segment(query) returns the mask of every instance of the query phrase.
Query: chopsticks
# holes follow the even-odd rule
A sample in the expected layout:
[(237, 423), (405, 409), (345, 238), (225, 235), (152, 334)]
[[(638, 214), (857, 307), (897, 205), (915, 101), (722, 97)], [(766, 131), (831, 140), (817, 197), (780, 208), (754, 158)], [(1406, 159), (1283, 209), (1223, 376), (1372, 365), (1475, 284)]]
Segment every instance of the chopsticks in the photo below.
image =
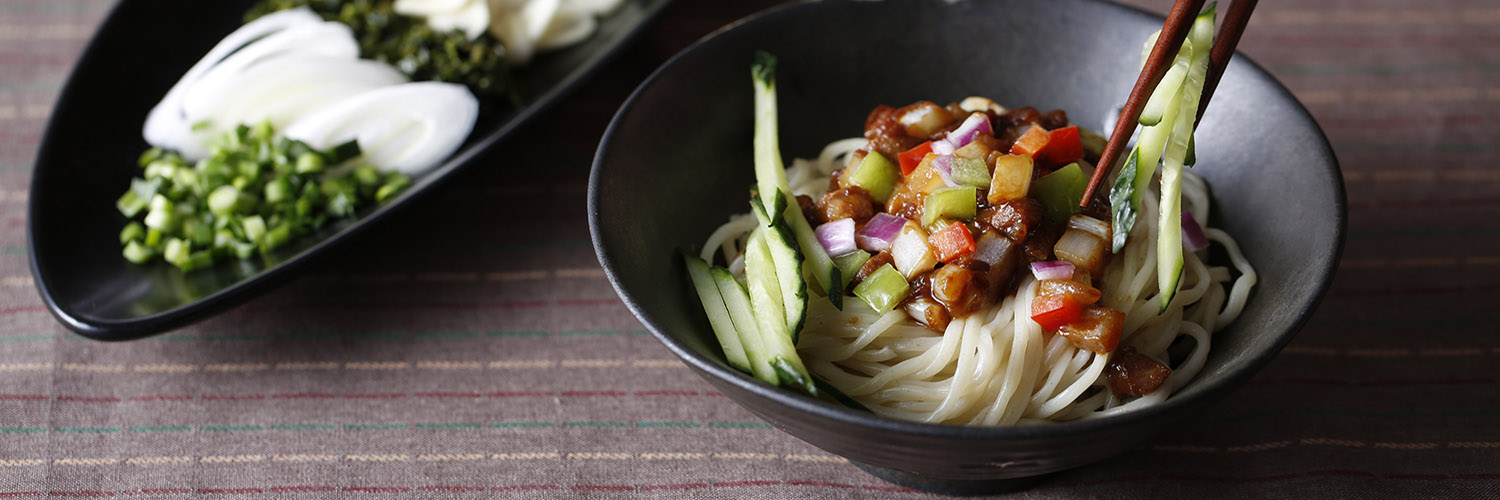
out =
[[(1183, 43), (1196, 17), (1202, 10), (1204, 0), (1177, 0), (1170, 11), (1165, 24), (1129, 96), (1084, 193), (1080, 206), (1087, 206), (1105, 174), (1117, 160), (1131, 136), (1147, 101), (1171, 65), (1175, 52)], [(1211, 50), (1208, 70), (1195, 122), (1201, 119), (1258, 0), (1232, 0)]]

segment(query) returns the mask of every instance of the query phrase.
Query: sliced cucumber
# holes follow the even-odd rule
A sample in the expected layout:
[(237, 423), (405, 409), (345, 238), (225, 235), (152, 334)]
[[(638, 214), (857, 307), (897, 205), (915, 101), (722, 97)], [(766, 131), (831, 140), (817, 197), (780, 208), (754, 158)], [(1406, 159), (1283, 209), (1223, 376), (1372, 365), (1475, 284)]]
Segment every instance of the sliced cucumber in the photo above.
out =
[[(757, 52), (752, 67), (752, 75), (755, 91), (755, 115), (754, 160), (758, 190), (763, 204), (774, 206), (776, 193), (792, 193), (779, 149), (775, 76), (776, 68), (776, 56), (763, 52)], [(791, 229), (815, 280), (835, 307), (841, 309), (843, 294), (837, 292), (840, 282), (839, 271), (826, 251), (818, 241), (814, 231), (797, 205), (793, 202), (783, 211), (788, 225)]]
[(709, 318), (710, 324), (725, 354), (727, 362), (735, 368), (747, 372), (751, 370), (750, 363), (733, 319), (719, 288), (711, 274), (709, 264), (701, 258), (682, 252), (689, 276)]
[[(782, 216), (771, 217), (759, 199), (751, 199), (752, 211), (762, 224), (764, 238), (770, 252), (779, 286), (781, 299), (788, 328), (794, 342), (805, 320), (807, 307), (806, 283), (802, 274), (802, 258), (793, 242), (793, 237), (786, 227)], [(785, 205), (785, 197), (778, 191), (774, 201), (774, 210)]]
[(1181, 175), (1193, 134), (1194, 123), (1207, 72), (1215, 18), (1215, 8), (1211, 7), (1196, 18), (1182, 50), (1192, 52), (1191, 65), (1180, 94), (1176, 122), (1163, 156), (1157, 251), (1160, 306), (1159, 312), (1165, 312), (1178, 289), (1184, 264), (1181, 242)]
[(794, 353), (790, 359), (782, 356), (775, 357), (772, 361), (772, 365), (779, 377), (781, 385), (799, 388), (813, 396), (818, 396), (818, 391), (811, 376), (806, 371), (799, 358)]
[(745, 370), (757, 378), (771, 384), (776, 384), (779, 379), (766, 355), (766, 349), (762, 340), (760, 330), (745, 288), (728, 270), (720, 267), (711, 267), (709, 272), (718, 288), (748, 359), (749, 369)]
[[(1151, 126), (1156, 125), (1161, 121), (1170, 101), (1176, 98), (1176, 92), (1167, 92), (1155, 91), (1149, 98), (1138, 120), (1141, 125)], [(1188, 71), (1185, 57), (1177, 57), (1172, 65), (1162, 78), (1157, 89), (1176, 89), (1180, 87)]]
[[(796, 351), (793, 339), (785, 318), (775, 264), (767, 241), (771, 228), (760, 227), (751, 232), (745, 256), (745, 274), (750, 306), (759, 328), (759, 344), (750, 354), (753, 359), (764, 360), (771, 366), (774, 378), (767, 381), (773, 384), (789, 382), (815, 395), (806, 371)], [(788, 378), (787, 373), (799, 374), (803, 379)]]

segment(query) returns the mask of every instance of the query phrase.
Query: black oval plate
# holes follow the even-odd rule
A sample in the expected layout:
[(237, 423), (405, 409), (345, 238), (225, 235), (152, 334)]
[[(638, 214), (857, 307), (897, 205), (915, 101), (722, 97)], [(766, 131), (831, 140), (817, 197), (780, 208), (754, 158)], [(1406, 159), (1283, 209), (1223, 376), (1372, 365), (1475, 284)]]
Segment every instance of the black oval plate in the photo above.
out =
[(33, 172), (28, 211), (28, 247), (34, 280), (50, 312), (69, 328), (85, 336), (101, 340), (131, 340), (196, 321), (267, 290), (306, 269), (310, 263), (437, 188), (441, 181), (565, 97), (643, 30), (672, 0), (626, 0), (616, 11), (602, 18), (597, 33), (580, 45), (541, 56), (513, 72), (523, 106), (500, 104), (491, 116), (483, 116), (465, 145), (445, 163), (416, 178), (411, 188), (388, 203), (299, 239), (267, 257), (216, 265), (213, 269), (184, 273), (167, 264), (133, 265), (122, 258), (117, 234), (127, 221), (113, 206), (138, 170), (134, 161), (148, 146), (140, 135), (145, 116), (180, 76), (221, 38), (239, 26), (253, 0), (125, 0), (114, 8), (86, 48), (62, 91), (41, 142)]

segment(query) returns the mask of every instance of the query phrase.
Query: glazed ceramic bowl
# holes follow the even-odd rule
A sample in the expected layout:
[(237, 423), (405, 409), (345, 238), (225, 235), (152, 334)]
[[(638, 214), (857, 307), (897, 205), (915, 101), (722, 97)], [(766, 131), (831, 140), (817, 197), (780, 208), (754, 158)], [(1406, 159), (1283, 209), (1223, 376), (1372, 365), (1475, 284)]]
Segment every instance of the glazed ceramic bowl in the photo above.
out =
[(778, 428), (898, 483), (952, 492), (988, 491), (1017, 485), (1013, 480), (1085, 465), (1147, 443), (1247, 380), (1282, 348), (1306, 321), (1331, 281), (1343, 241), (1346, 213), (1341, 174), (1323, 134), (1304, 108), (1276, 80), (1241, 54), (1230, 64), (1196, 136), (1199, 173), (1210, 182), (1216, 208), (1212, 224), (1234, 235), (1261, 277), (1242, 316), (1217, 334), (1207, 364), (1197, 378), (1160, 405), (1105, 418), (1026, 427), (961, 427), (886, 419), (765, 385), (727, 366), (675, 249), (696, 246), (730, 215), (746, 211), (746, 188), (753, 183), (751, 58), (757, 49), (779, 55), (778, 82), (782, 154), (787, 158), (816, 156), (826, 142), (861, 134), (865, 115), (876, 105), (931, 100), (943, 103), (978, 94), (1008, 105), (1066, 109), (1073, 121), (1098, 130), (1123, 101), (1139, 71), (1141, 43), (1164, 19), (1126, 7), (1088, 0), (1037, 2), (1020, 0), (879, 2), (829, 0), (780, 7), (727, 27), (674, 57), (639, 88), (616, 115), (598, 150), (590, 182), (590, 221), (596, 252), (621, 298), (655, 336), (716, 388)]

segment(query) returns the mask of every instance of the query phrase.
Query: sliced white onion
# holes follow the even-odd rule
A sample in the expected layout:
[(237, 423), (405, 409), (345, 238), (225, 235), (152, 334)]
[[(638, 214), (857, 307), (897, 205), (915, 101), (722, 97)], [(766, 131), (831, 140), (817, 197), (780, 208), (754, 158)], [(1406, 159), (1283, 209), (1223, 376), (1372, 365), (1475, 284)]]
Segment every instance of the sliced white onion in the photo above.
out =
[(181, 152), (190, 147), (201, 149), (203, 143), (191, 132), (193, 122), (186, 117), (181, 104), (183, 95), (194, 86), (212, 69), (227, 57), (249, 44), (272, 34), (295, 26), (322, 23), (321, 17), (306, 8), (296, 8), (272, 13), (245, 24), (225, 37), (202, 58), (189, 69), (150, 112), (143, 127), (143, 137), (152, 145)]
[(487, 0), (396, 0), (392, 8), (398, 13), (406, 15), (425, 18), (429, 26), (439, 31), (461, 30), (470, 40), (479, 36), (490, 26), (490, 10)]
[(435, 82), (415, 82), (375, 89), (348, 98), (323, 108), (291, 124), (284, 132), (287, 137), (303, 141), (316, 148), (327, 148), (354, 139), (358, 140), (366, 160), (379, 168), (416, 174), (438, 165), (459, 148), (472, 130), (478, 114), (478, 101), (464, 85)]
[(552, 19), (547, 28), (541, 36), (536, 39), (537, 50), (552, 50), (576, 44), (589, 37), (596, 30), (597, 22), (592, 13), (571, 11), (563, 9)]
[(596, 15), (604, 14), (615, 10), (622, 2), (622, 0), (562, 0), (562, 8), (569, 11), (580, 12)]
[(199, 132), (211, 134), (224, 131), (239, 124), (255, 124), (267, 119), (279, 130), (312, 112), (350, 96), (378, 88), (407, 82), (406, 77), (390, 65), (374, 61), (312, 54), (295, 54), (276, 58), (247, 69), (236, 79), (214, 87), (202, 86), (194, 89), (193, 94), (203, 99), (203, 106), (188, 115), (191, 122), (206, 120), (212, 125), (209, 130)]

